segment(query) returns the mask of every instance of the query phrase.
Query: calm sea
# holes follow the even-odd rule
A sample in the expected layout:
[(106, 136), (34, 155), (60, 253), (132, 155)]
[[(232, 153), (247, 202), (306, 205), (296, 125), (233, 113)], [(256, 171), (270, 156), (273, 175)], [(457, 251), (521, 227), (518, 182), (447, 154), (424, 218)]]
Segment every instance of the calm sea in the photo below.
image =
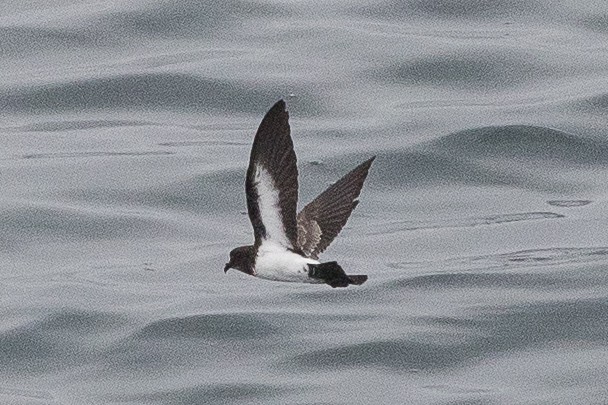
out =
[[(608, 356), (608, 5), (601, 1), (504, 0), (310, 1), (194, 1), (8, 0), (0, 8), (0, 405), (388, 404), (608, 404)], [(222, 272), (230, 249), (253, 240), (245, 210), (244, 177), (253, 135), (265, 111), (281, 97), (287, 101), (299, 164), (302, 205), (368, 156), (377, 155), (359, 204), (345, 229), (321, 259), (338, 261), (349, 273), (370, 275), (365, 286), (336, 290), (323, 285), (294, 285), (258, 280), (237, 272)]]

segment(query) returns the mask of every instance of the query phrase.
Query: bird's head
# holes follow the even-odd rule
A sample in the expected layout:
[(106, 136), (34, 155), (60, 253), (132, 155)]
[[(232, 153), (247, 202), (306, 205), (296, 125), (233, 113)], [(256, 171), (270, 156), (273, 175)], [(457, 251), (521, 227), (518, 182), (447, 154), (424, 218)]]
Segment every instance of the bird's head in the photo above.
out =
[(225, 274), (229, 269), (235, 269), (248, 274), (253, 275), (253, 268), (255, 251), (253, 245), (248, 246), (243, 246), (233, 249), (230, 253), (230, 258), (229, 262), (225, 265), (224, 270)]

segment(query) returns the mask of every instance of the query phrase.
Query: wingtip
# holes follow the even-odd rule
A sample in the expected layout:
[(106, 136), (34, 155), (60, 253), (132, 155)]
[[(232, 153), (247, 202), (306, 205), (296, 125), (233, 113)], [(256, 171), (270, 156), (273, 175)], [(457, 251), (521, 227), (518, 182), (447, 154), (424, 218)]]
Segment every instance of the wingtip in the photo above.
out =
[(284, 99), (281, 98), (275, 103), (271, 109), (271, 110), (278, 109), (284, 111), (286, 108), (286, 104), (284, 100)]
[(284, 120), (282, 119), (288, 120), (289, 116), (286, 108), (286, 104), (283, 99), (279, 99), (266, 113), (258, 129), (258, 133), (263, 126), (265, 122), (277, 120)]
[(369, 169), (376, 158), (376, 155), (373, 156), (357, 166), (354, 170), (355, 171), (362, 169), (366, 171), (369, 170)]

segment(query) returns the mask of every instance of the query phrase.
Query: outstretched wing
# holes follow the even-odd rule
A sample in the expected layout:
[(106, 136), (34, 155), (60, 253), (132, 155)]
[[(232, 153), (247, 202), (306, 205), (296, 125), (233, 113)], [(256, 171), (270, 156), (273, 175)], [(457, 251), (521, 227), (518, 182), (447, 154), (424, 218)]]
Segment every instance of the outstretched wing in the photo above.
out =
[(297, 235), (296, 214), (298, 195), (298, 174), (295, 154), (288, 121), (289, 116), (285, 108), (285, 102), (281, 99), (269, 110), (263, 119), (254, 138), (246, 180), (246, 189), (248, 213), (254, 229), (255, 245), (259, 246), (263, 241), (271, 241), (289, 249), (297, 249)]
[(358, 203), (357, 199), (372, 163), (376, 157), (372, 158), (361, 164), (332, 185), (307, 205), (297, 216), (298, 234), (298, 246), (304, 254), (315, 259), (328, 247), (341, 230), (347, 221), (351, 213)]

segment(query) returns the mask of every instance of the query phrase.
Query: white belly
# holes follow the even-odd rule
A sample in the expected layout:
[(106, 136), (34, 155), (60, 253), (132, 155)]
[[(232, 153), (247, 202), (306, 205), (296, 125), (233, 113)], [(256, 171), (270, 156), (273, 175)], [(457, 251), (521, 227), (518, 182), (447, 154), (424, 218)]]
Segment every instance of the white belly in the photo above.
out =
[(264, 242), (258, 250), (258, 255), (256, 259), (255, 272), (255, 276), (265, 279), (277, 281), (308, 283), (322, 283), (322, 280), (315, 279), (308, 277), (308, 268), (307, 264), (319, 264), (319, 262), (313, 259), (303, 257), (279, 246)]

